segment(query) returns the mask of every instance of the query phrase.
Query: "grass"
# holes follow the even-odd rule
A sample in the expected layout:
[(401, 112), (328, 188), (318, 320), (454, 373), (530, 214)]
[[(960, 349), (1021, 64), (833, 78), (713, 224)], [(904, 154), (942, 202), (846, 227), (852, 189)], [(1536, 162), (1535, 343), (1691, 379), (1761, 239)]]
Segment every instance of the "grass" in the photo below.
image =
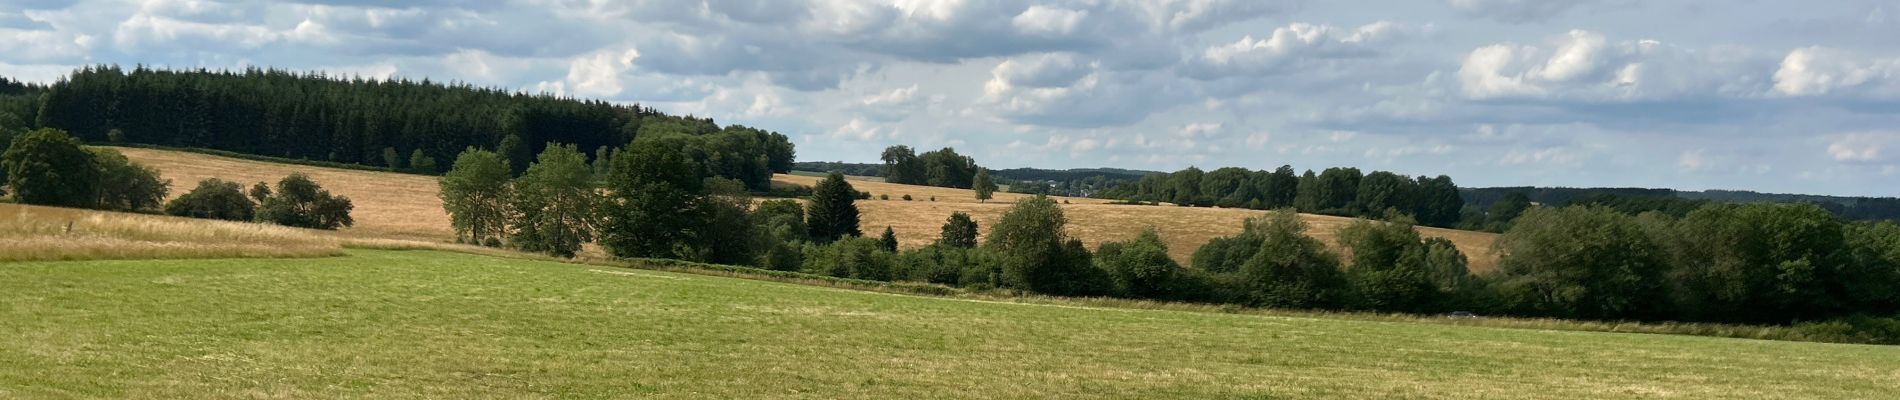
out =
[(36, 262), (0, 263), (0, 366), (0, 397), (279, 398), (379, 397), (464, 398), (1129, 398), (1892, 398), (1900, 394), (1900, 348), (1656, 335), (1510, 329), (1419, 323), (1114, 308), (907, 296), (664, 272), (608, 268), (438, 252), (349, 250), (349, 256), (306, 259)]
[(0, 203), (0, 261), (92, 260), (323, 257), (343, 255), (346, 248), (401, 250), (427, 249), (519, 258), (540, 257), (503, 250), (430, 241), (357, 236), (349, 233), (295, 228), (266, 224)]

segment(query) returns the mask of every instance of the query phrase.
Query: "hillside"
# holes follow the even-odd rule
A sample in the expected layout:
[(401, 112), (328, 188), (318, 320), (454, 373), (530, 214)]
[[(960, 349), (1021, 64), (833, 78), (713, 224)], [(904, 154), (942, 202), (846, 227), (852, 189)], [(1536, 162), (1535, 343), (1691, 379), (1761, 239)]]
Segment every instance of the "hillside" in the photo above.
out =
[[(199, 180), (213, 177), (247, 183), (273, 182), (292, 172), (304, 172), (333, 192), (354, 200), (356, 225), (347, 231), (382, 237), (443, 240), (452, 238), (447, 216), (442, 209), (435, 180), (427, 176), (259, 162), (187, 152), (136, 148), (117, 148), (129, 158), (159, 169), (174, 184), (173, 197), (181, 195)], [(1069, 233), (1093, 247), (1107, 241), (1125, 240), (1147, 227), (1155, 227), (1170, 244), (1170, 255), (1184, 265), (1199, 246), (1216, 237), (1237, 234), (1243, 219), (1264, 213), (1255, 210), (1106, 204), (1106, 200), (1082, 198), (1057, 198), (1073, 204), (1064, 204), (1070, 220)], [(995, 200), (979, 204), (970, 190), (893, 184), (861, 179), (852, 181), (856, 189), (873, 193), (873, 200), (859, 202), (863, 217), (860, 226), (869, 235), (891, 226), (905, 248), (919, 247), (935, 240), (945, 219), (954, 211), (969, 212), (984, 228), (996, 222), (1010, 203), (1027, 195), (997, 192)], [(1425, 236), (1450, 238), (1470, 259), (1473, 272), (1489, 271), (1497, 264), (1491, 249), (1496, 234), (1423, 227), (1419, 229)], [(1308, 233), (1331, 244), (1333, 231), (1353, 221), (1349, 218), (1315, 215), (1303, 215), (1313, 227)], [(774, 183), (813, 185), (820, 177), (776, 174)], [(892, 200), (877, 200), (876, 195), (889, 195)], [(905, 193), (913, 196), (913, 201), (900, 200)]]
[(0, 397), (223, 398), (620, 398), (1314, 398), (1891, 398), (1900, 394), (1900, 348), (1659, 335), (1492, 328), (1451, 324), (1097, 307), (1065, 303), (1014, 303), (977, 299), (920, 297), (698, 275), (584, 266), (438, 252), (350, 250), (344, 258), (155, 260), (0, 263), (0, 331)]

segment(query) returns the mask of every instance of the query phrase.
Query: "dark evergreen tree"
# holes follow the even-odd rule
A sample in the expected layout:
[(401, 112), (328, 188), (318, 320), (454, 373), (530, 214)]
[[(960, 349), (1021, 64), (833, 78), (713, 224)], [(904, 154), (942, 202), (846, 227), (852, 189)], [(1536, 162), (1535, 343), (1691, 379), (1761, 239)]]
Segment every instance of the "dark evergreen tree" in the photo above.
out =
[(855, 204), (857, 192), (844, 178), (842, 174), (833, 172), (814, 187), (810, 203), (808, 222), (811, 239), (821, 242), (834, 241), (841, 237), (862, 235), (858, 227), (860, 214)]

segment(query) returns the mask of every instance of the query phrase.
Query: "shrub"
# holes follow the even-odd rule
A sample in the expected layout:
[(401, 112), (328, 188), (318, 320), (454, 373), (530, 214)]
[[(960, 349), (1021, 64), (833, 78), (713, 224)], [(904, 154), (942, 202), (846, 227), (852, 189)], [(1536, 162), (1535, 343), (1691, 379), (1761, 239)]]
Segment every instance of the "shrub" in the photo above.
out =
[(1096, 264), (1106, 272), (1114, 284), (1114, 292), (1117, 296), (1133, 298), (1164, 299), (1182, 299), (1176, 282), (1182, 268), (1168, 256), (1167, 247), (1152, 227), (1141, 232), (1135, 239), (1125, 242), (1109, 242), (1100, 246), (1095, 257)]
[(962, 286), (981, 286), (986, 287), (992, 285), (990, 272), (1000, 264), (993, 254), (979, 249), (956, 247), (935, 244), (899, 254), (896, 263), (897, 277), (901, 279), (924, 282)]
[(907, 201), (912, 201), (913, 197), (908, 194), (906, 194), (901, 197), (902, 200)]
[(883, 250), (880, 240), (858, 237), (845, 237), (828, 244), (808, 246), (804, 251), (807, 257), (803, 266), (804, 272), (842, 278), (888, 281), (893, 277), (894, 254)]
[(253, 219), (256, 205), (242, 190), (239, 184), (213, 178), (202, 181), (193, 189), (168, 203), (163, 210), (168, 215), (198, 218), (243, 221), (249, 221)]
[(886, 194), (881, 194), (877, 196), (879, 200), (886, 201), (887, 201), (891, 198)]
[(353, 205), (347, 197), (335, 196), (301, 173), (293, 173), (279, 182), (273, 194), (259, 205), (255, 217), (261, 222), (266, 222), (289, 226), (322, 229), (335, 229), (352, 225), (353, 220), (348, 213), (353, 209)]
[(1425, 247), (1417, 232), (1408, 224), (1357, 220), (1338, 232), (1338, 242), (1351, 252), (1351, 263), (1347, 274), (1353, 284), (1360, 307), (1379, 311), (1426, 312), (1435, 311), (1441, 298), (1438, 286), (1432, 280), (1433, 276), (1425, 261)]

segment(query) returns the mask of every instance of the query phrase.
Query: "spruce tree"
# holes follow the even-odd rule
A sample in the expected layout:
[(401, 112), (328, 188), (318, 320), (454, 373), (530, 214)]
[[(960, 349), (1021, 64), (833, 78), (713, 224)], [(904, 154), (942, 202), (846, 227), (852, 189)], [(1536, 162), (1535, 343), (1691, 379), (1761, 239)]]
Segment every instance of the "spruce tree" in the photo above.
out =
[(813, 240), (821, 242), (830, 242), (845, 236), (862, 236), (859, 226), (860, 213), (855, 204), (856, 191), (844, 178), (841, 173), (833, 172), (814, 187), (809, 214), (808, 226)]

